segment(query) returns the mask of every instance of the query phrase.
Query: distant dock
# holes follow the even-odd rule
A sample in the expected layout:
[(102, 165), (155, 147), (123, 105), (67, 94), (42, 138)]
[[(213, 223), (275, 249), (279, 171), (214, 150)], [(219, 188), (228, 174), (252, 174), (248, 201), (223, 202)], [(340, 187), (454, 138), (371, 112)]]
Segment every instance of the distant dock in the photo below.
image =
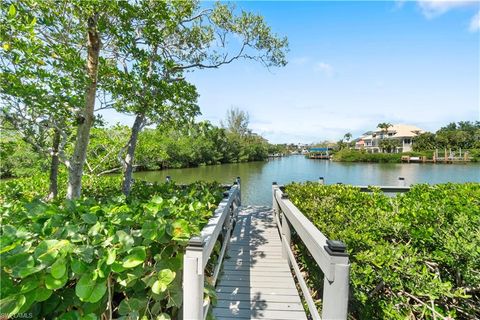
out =
[(330, 153), (331, 149), (331, 148), (326, 147), (324, 148), (313, 148), (309, 149), (307, 156), (307, 158), (312, 159), (318, 159), (329, 160), (331, 157)]
[(468, 152), (464, 152), (463, 155), (461, 150), (457, 153), (450, 151), (448, 154), (446, 148), (443, 156), (439, 156), (438, 150), (436, 150), (431, 159), (424, 156), (415, 157), (409, 156), (402, 156), (400, 160), (404, 163), (443, 163), (447, 164), (460, 163), (466, 163), (471, 161)]

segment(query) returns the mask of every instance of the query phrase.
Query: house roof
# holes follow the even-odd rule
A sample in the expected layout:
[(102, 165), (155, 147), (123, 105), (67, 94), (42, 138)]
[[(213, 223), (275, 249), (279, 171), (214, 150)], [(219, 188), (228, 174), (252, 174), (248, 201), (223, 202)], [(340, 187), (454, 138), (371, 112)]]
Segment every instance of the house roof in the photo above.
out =
[(371, 135), (366, 135), (360, 138), (363, 140), (372, 140), (373, 138), (374, 137), (370, 134)]
[[(417, 135), (426, 132), (422, 129), (412, 125), (402, 124), (394, 124), (388, 128), (388, 133), (395, 133), (387, 138), (409, 138), (417, 136)], [(383, 129), (379, 128), (373, 131), (369, 131), (365, 132), (362, 136), (356, 139), (357, 141), (364, 140), (373, 140), (373, 134), (383, 133)]]
[[(400, 124), (394, 124), (388, 128), (388, 133), (392, 132), (395, 134), (391, 137), (414, 137), (421, 133), (425, 132), (424, 130), (412, 125)], [(377, 128), (375, 132), (379, 133), (383, 131), (381, 128)]]

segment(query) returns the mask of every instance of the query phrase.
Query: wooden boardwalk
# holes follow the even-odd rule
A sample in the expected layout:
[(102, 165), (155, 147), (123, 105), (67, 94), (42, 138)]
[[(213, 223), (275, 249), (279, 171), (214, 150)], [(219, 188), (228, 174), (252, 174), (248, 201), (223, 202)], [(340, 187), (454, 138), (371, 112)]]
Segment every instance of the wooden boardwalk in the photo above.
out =
[(281, 241), (271, 208), (254, 206), (243, 208), (239, 213), (238, 219), (228, 249), (227, 254), (217, 288), (218, 301), (212, 312), (218, 320), (235, 319), (269, 319), (284, 320), (291, 319), (302, 320), (307, 318), (292, 276), (287, 260), (282, 258), (282, 246)]

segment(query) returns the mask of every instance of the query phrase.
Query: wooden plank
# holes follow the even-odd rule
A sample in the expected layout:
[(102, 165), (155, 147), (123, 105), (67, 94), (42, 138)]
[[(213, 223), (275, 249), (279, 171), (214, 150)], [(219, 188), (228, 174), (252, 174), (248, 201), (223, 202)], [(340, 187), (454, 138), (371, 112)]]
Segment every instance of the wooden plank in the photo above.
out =
[(289, 295), (298, 296), (298, 291), (294, 288), (270, 288), (260, 287), (262, 288), (256, 287), (242, 287), (222, 286), (220, 285), (216, 287), (216, 292), (220, 293), (235, 294), (248, 294), (252, 293), (257, 294), (260, 296), (264, 294), (275, 295)]
[(236, 278), (255, 277), (287, 277), (291, 274), (290, 270), (279, 271), (273, 272), (269, 271), (257, 270), (253, 269), (255, 270), (241, 270), (237, 271), (234, 273), (226, 273), (224, 272), (221, 277), (224, 278), (232, 277), (233, 278), (238, 277)]
[(231, 319), (245, 318), (250, 319), (255, 318), (266, 319), (289, 320), (294, 320), (307, 319), (304, 311), (299, 311), (295, 310), (289, 311), (285, 311), (262, 309), (253, 309), (247, 310), (243, 309), (237, 310), (233, 310), (225, 308), (215, 308), (213, 311), (213, 315), (221, 317), (228, 317)]
[[(235, 294), (221, 293), (217, 293), (217, 305), (221, 301), (255, 301), (261, 298), (259, 296), (253, 293), (241, 293)], [(298, 295), (291, 295), (269, 294), (262, 294), (261, 299), (267, 301), (271, 302), (294, 303), (302, 303)]]
[[(295, 284), (292, 279), (284, 278), (277, 278), (273, 281), (267, 280), (263, 281), (257, 280), (254, 281), (255, 286), (259, 288), (295, 288), (296, 290)], [(240, 280), (225, 280), (221, 279), (223, 280), (218, 284), (221, 286), (245, 287), (250, 287), (251, 285), (249, 282)]]
[(275, 266), (287, 266), (287, 261), (283, 259), (264, 258), (258, 257), (260, 258), (251, 258), (247, 260), (246, 259), (242, 259), (226, 260), (224, 263), (225, 266), (229, 265), (242, 266), (250, 265), (252, 266), (256, 265)]
[(273, 272), (256, 273), (252, 274), (248, 272), (242, 272), (244, 273), (239, 275), (237, 274), (226, 274), (221, 277), (221, 281), (245, 281), (257, 283), (258, 281), (263, 282), (276, 282), (288, 277), (290, 272), (279, 272), (271, 273)]
[(285, 271), (290, 271), (290, 269), (286, 266), (281, 265), (279, 266), (267, 266), (263, 265), (251, 266), (244, 266), (246, 265), (241, 266), (237, 266), (227, 265), (229, 266), (224, 266), (224, 269), (225, 273), (235, 273), (231, 271), (249, 271), (251, 272), (255, 270), (256, 271), (268, 271), (272, 272)]
[(227, 257), (224, 261), (223, 268), (216, 288), (217, 296), (217, 305), (212, 309), (216, 319), (266, 319), (288, 320), (292, 319), (299, 320), (307, 319), (290, 268), (288, 260), (283, 258), (281, 239), (270, 209), (250, 207), (239, 211), (239, 216), (227, 250)]
[(288, 311), (292, 310), (299, 311), (305, 311), (300, 301), (298, 302), (272, 302), (261, 299), (256, 301), (240, 301), (242, 300), (235, 301), (231, 301), (223, 300), (218, 302), (216, 306), (218, 308), (225, 308), (238, 310), (243, 309), (254, 309), (261, 305), (265, 305), (267, 310), (279, 310)]

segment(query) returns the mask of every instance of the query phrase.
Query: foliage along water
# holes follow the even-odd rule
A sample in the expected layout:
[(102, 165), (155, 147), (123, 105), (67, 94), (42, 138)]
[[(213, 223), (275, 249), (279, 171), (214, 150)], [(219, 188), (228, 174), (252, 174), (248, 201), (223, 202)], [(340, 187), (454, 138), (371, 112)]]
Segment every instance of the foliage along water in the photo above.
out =
[(480, 182), (480, 163), (460, 164), (385, 164), (363, 163), (346, 163), (323, 160), (313, 160), (300, 156), (291, 156), (263, 162), (237, 163), (191, 168), (165, 170), (161, 171), (137, 172), (134, 177), (142, 180), (163, 182), (168, 175), (178, 183), (188, 183), (199, 180), (213, 181), (215, 180), (224, 183), (230, 183), (239, 175), (242, 180), (242, 200), (244, 204), (271, 205), (271, 185), (273, 181), (283, 184), (291, 182), (317, 181), (319, 177), (324, 177), (327, 184), (340, 183), (358, 185), (397, 185), (399, 176), (406, 178), (407, 184), (426, 183), (435, 184), (449, 182)]

